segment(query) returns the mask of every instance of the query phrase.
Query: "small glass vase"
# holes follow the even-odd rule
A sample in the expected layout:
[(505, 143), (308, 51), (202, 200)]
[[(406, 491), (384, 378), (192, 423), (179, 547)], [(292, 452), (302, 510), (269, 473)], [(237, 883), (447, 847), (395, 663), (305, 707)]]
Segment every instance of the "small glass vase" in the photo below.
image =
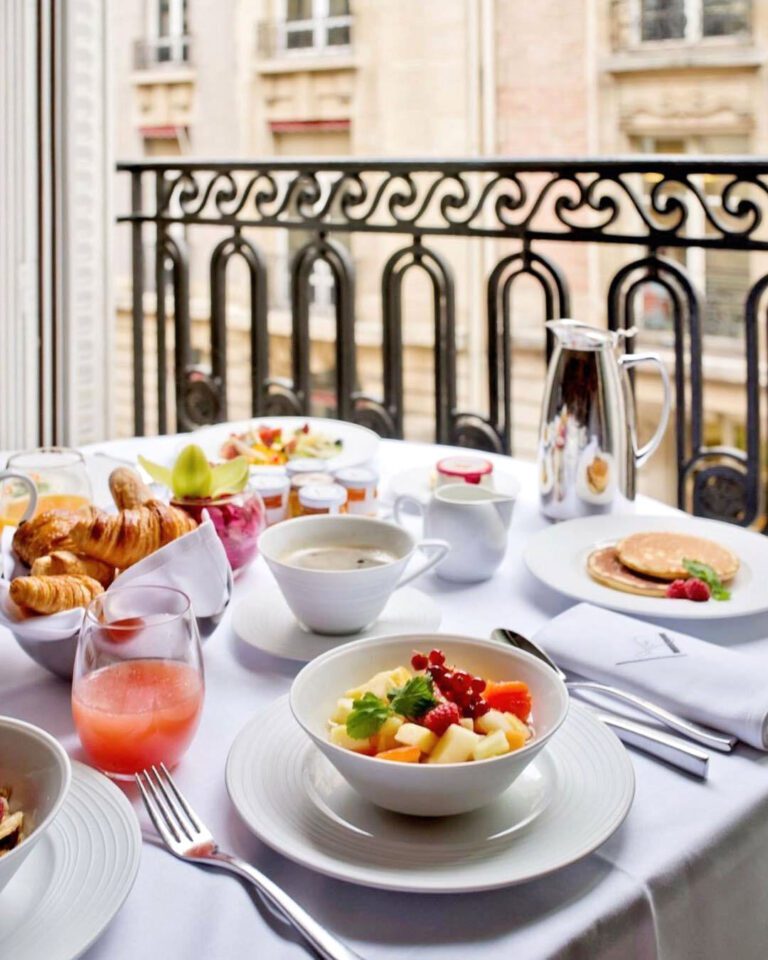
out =
[(258, 556), (258, 539), (266, 524), (266, 514), (263, 500), (258, 492), (248, 487), (241, 492), (214, 498), (178, 498), (171, 501), (172, 505), (184, 511), (199, 523), (203, 521), (203, 512), (207, 511), (223, 545), (232, 570), (236, 575)]

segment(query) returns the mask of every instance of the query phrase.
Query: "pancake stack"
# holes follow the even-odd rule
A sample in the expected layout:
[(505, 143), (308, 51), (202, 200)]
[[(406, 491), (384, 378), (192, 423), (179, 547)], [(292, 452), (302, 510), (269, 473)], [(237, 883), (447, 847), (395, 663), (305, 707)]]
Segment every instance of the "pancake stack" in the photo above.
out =
[(738, 571), (740, 560), (733, 552), (710, 540), (675, 532), (652, 531), (637, 533), (625, 538), (614, 545), (601, 546), (592, 551), (587, 560), (587, 572), (596, 581), (606, 586), (623, 592), (652, 597), (665, 597), (669, 586), (674, 580), (690, 578), (683, 561), (694, 561), (705, 564), (713, 569), (723, 583), (731, 581)]

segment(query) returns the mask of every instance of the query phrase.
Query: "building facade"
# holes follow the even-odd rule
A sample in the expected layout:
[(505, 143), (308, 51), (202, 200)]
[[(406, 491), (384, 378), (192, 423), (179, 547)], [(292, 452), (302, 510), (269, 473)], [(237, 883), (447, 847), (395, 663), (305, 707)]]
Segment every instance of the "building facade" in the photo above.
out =
[[(116, 157), (123, 159), (164, 156), (212, 159), (328, 157), (591, 156), (634, 153), (763, 154), (768, 146), (767, 74), (768, 4), (741, 0), (510, 0), (128, 0), (112, 6)], [(707, 349), (708, 428), (713, 442), (740, 442), (744, 296), (751, 282), (766, 270), (759, 255), (696, 249), (682, 256), (703, 298)], [(484, 393), (484, 287), (492, 267), (515, 243), (447, 238), (435, 243), (456, 273), (461, 403), (479, 407)], [(522, 456), (533, 456), (543, 378), (543, 304), (533, 287), (515, 294), (512, 311), (515, 346), (515, 451)], [(374, 392), (380, 379), (381, 267), (399, 241), (383, 235), (357, 235), (345, 240), (356, 267), (356, 307), (361, 385)], [(416, 278), (406, 281), (406, 432), (412, 437), (428, 437), (434, 412), (430, 384), (433, 336), (428, 288)], [(629, 250), (553, 243), (547, 250), (570, 279), (573, 316), (597, 324), (605, 323), (607, 283)], [(275, 375), (289, 370), (288, 260), (308, 237), (274, 229), (257, 235), (270, 265), (270, 359)], [(248, 415), (246, 276), (233, 268), (229, 281), (230, 416)], [(321, 263), (313, 275), (312, 356), (316, 411), (323, 411), (323, 387), (333, 367), (332, 284)], [(214, 228), (189, 233), (194, 347), (201, 367), (208, 363), (209, 256), (221, 236)], [(665, 291), (646, 287), (639, 295), (640, 341), (673, 362)], [(118, 344), (130, 346), (129, 237), (121, 227), (115, 247)], [(673, 500), (672, 436), (645, 480), (645, 489)], [(130, 433), (131, 367), (126, 359), (116, 384), (119, 433)], [(642, 429), (651, 429), (661, 404), (657, 383), (643, 380)], [(116, 210), (128, 210), (128, 184), (117, 179)], [(145, 303), (149, 343), (153, 310), (150, 293)]]

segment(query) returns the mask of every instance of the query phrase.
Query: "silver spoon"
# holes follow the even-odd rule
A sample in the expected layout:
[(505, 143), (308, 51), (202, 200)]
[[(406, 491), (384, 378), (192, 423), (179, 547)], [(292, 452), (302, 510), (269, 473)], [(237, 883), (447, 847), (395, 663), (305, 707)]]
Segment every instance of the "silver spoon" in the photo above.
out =
[(653, 718), (667, 727), (706, 747), (723, 752), (730, 752), (738, 741), (736, 737), (714, 733), (632, 693), (599, 682), (569, 680), (559, 666), (538, 646), (532, 641), (513, 630), (498, 628), (492, 632), (492, 638), (506, 642), (537, 657), (551, 667), (567, 685), (569, 689), (578, 693), (583, 691), (603, 694), (628, 704)]

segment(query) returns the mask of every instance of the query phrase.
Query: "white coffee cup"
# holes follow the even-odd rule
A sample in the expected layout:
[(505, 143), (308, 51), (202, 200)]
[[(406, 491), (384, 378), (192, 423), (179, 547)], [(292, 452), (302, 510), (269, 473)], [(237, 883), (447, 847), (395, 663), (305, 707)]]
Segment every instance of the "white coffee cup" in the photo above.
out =
[[(261, 534), (259, 548), (291, 610), (301, 626), (316, 633), (332, 635), (353, 634), (371, 625), (379, 616), (394, 590), (412, 581), (444, 558), (450, 547), (444, 540), (417, 540), (395, 523), (364, 517), (322, 515), (296, 518), (274, 525)], [(296, 551), (309, 548), (364, 545), (376, 547), (393, 554), (396, 559), (380, 565), (348, 570), (309, 569), (291, 564), (285, 559)], [(415, 567), (406, 573), (406, 568), (418, 550), (429, 554)]]

